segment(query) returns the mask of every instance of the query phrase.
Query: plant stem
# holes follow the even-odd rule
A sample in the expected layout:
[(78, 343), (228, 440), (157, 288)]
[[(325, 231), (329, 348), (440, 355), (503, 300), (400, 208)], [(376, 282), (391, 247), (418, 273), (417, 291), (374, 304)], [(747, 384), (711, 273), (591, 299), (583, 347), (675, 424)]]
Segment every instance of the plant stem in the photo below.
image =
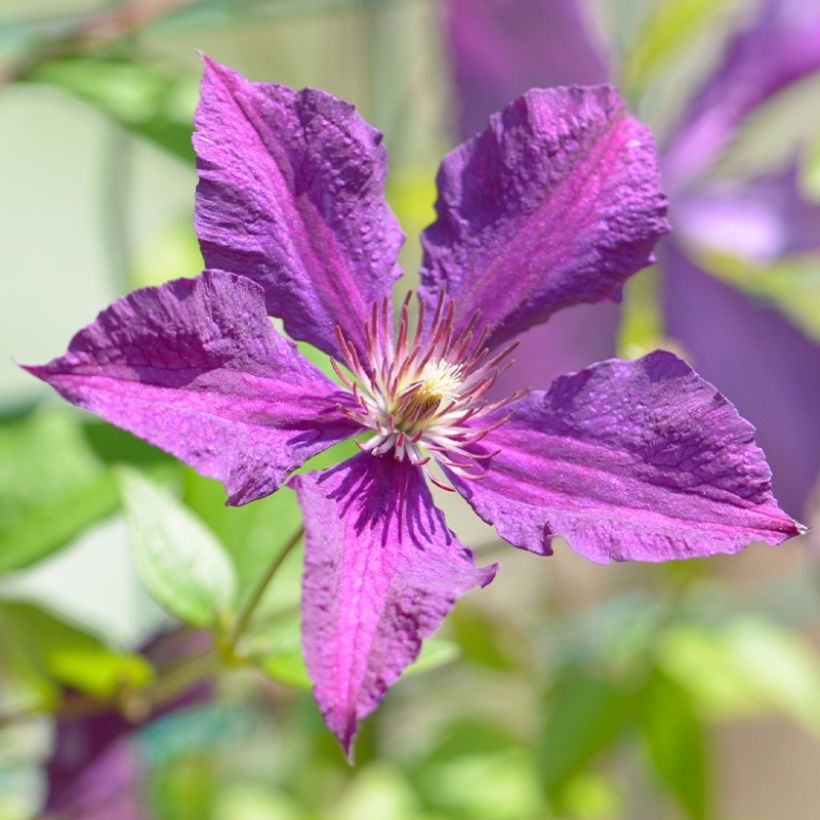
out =
[(226, 645), (229, 654), (233, 654), (239, 641), (245, 632), (271, 581), (284, 562), (287, 557), (303, 537), (304, 533), (304, 526), (300, 526), (291, 536), (285, 545), (276, 555), (240, 611), (227, 638)]

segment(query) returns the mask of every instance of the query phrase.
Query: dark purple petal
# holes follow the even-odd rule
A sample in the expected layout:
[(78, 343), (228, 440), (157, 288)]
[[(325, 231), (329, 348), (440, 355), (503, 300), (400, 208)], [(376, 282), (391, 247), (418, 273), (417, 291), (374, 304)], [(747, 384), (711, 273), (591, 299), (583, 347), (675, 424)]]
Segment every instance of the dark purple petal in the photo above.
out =
[(478, 584), (484, 586), (492, 580), (496, 566), (477, 569), (470, 551), (460, 544), (433, 503), (420, 469), (393, 457), (362, 454), (330, 470), (294, 477), (289, 484), (296, 489), (303, 512), (306, 530), (305, 571), (303, 579), (302, 614), (303, 647), (315, 694), (326, 722), (349, 756), (358, 721), (376, 709), (389, 687), (418, 655), (422, 639), (430, 635), (452, 608), (456, 599)]
[(490, 345), (497, 345), (542, 321), (563, 307), (617, 297), (624, 280), (651, 261), (651, 250), (659, 236), (666, 232), (665, 200), (660, 191), (652, 136), (646, 128), (629, 116), (621, 99), (611, 86), (532, 90), (492, 117), (488, 129), (450, 153), (443, 161), (438, 178), (437, 221), (423, 233), (424, 257), (421, 294), (428, 301), (434, 301), (440, 289), (457, 300), (456, 325), (463, 327), (477, 308), (491, 332)]
[(786, 254), (817, 250), (820, 246), (820, 203), (809, 200), (801, 194), (798, 168), (792, 167), (785, 172), (756, 180), (701, 187), (699, 192), (680, 196), (675, 203), (676, 230), (687, 239), (711, 249), (729, 253), (760, 263), (769, 263)]
[(820, 0), (764, 0), (755, 21), (731, 42), (721, 65), (683, 113), (679, 127), (665, 154), (664, 178), (669, 187), (678, 189), (707, 167), (727, 145), (740, 124), (756, 107), (787, 86), (820, 68)]
[(351, 435), (356, 429), (336, 408), (336, 386), (296, 351), (295, 345), (277, 334), (266, 314), (262, 288), (244, 277), (208, 270), (195, 280), (178, 280), (159, 287), (138, 290), (112, 304), (73, 338), (66, 354), (45, 365), (25, 368), (55, 388), (64, 398), (172, 453), (205, 475), (221, 480), (229, 491), (229, 504), (240, 505), (275, 491), (285, 476), (314, 454)]
[(335, 325), (340, 324), (346, 337), (363, 349), (362, 329), (371, 303), (390, 294), (393, 281), (401, 274), (395, 261), (404, 237), (383, 197), (387, 158), (380, 133), (365, 123), (350, 104), (313, 88), (297, 92), (282, 85), (252, 83), (234, 71), (205, 57), (194, 141), (199, 171), (196, 206), (196, 227), (207, 266), (243, 274), (263, 285), (269, 314), (283, 318), (288, 334), (308, 341), (330, 354), (338, 355)]
[(770, 489), (770, 472), (762, 451), (753, 443), (754, 430), (713, 386), (701, 379), (685, 362), (669, 352), (657, 351), (637, 361), (610, 360), (558, 379), (548, 392), (533, 393), (516, 403), (514, 418), (481, 441), (486, 450), (501, 450), (491, 461), (484, 480), (454, 482), (481, 517), (513, 544), (546, 555), (552, 536), (564, 537), (575, 551), (595, 561), (624, 560), (659, 561), (738, 551), (754, 540), (776, 545), (799, 532), (798, 525), (779, 509)]
[(820, 472), (820, 425), (817, 420), (820, 403), (820, 345), (806, 337), (773, 308), (730, 287), (704, 272), (689, 260), (677, 246), (670, 242), (664, 247), (663, 296), (668, 335), (678, 340), (702, 376), (720, 385), (726, 395), (757, 428), (757, 439), (767, 454), (774, 473), (774, 488), (785, 509), (795, 516), (804, 515), (808, 496)]
[(490, 114), (500, 109), (508, 102), (533, 87), (597, 83), (607, 81), (608, 71), (588, 35), (578, 0), (445, 0), (449, 52), (455, 76), (459, 107), (459, 132), (465, 139), (484, 127)]

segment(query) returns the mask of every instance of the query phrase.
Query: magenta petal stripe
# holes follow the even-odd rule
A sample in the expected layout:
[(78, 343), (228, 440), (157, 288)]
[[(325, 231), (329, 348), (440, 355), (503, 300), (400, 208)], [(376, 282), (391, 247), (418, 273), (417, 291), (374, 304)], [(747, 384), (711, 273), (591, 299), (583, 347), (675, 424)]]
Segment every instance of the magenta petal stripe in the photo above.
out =
[(518, 402), (512, 420), (486, 436), (481, 445), (490, 451), (499, 450), (482, 481), (453, 481), (484, 521), (494, 524), (500, 535), (512, 543), (537, 553), (548, 553), (552, 536), (563, 536), (574, 550), (597, 562), (629, 560), (657, 561), (736, 552), (755, 540), (775, 545), (802, 531), (798, 524), (780, 510), (771, 492), (770, 472), (762, 451), (753, 443), (754, 429), (717, 390), (672, 353), (657, 351), (637, 361), (607, 361), (558, 379), (547, 393), (535, 392)]
[(195, 280), (178, 280), (159, 287), (137, 290), (109, 306), (94, 322), (75, 335), (66, 354), (45, 365), (26, 368), (72, 402), (166, 450), (206, 475), (224, 482), (232, 505), (240, 505), (275, 491), (286, 475), (313, 455), (356, 432), (357, 427), (336, 409), (337, 387), (296, 351), (295, 345), (276, 333), (266, 313), (262, 289), (250, 280), (222, 272), (207, 271)]
[(376, 709), (389, 687), (418, 655), (422, 639), (433, 633), (459, 597), (475, 586), (490, 583), (496, 567), (476, 568), (472, 556), (447, 527), (442, 513), (435, 507), (419, 468), (391, 456), (360, 455), (328, 471), (293, 477), (290, 484), (298, 494), (307, 531), (302, 599), (302, 628), (304, 652), (317, 699), (326, 721), (349, 756), (358, 721)]
[(437, 221), (423, 233), (424, 256), (421, 294), (432, 303), (442, 289), (458, 303), (457, 329), (463, 327), (478, 308), (490, 334), (490, 345), (497, 346), (567, 306), (618, 297), (623, 281), (652, 261), (651, 250), (657, 239), (668, 230), (664, 198), (660, 191), (653, 139), (648, 129), (630, 116), (617, 92), (609, 85), (529, 91), (492, 117), (486, 130), (445, 156), (438, 175)]
[(284, 320), (287, 332), (294, 338), (306, 340), (332, 355), (339, 355), (335, 329), (337, 322), (361, 352), (364, 348), (361, 333), (371, 303), (390, 295), (392, 284), (400, 273), (395, 261), (404, 237), (384, 198), (387, 157), (380, 133), (362, 120), (350, 104), (315, 89), (296, 91), (281, 85), (252, 83), (234, 71), (205, 57), (194, 139), (199, 175), (196, 203), (196, 227), (206, 265), (245, 275), (264, 286), (268, 312)]

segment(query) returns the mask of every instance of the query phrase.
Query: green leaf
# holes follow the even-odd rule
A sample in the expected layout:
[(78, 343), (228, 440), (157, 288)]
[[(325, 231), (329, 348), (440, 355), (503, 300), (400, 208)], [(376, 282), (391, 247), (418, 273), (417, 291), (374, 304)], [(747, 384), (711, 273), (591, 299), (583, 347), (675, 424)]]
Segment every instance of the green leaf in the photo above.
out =
[(150, 681), (154, 673), (149, 663), (139, 655), (118, 652), (109, 648), (96, 636), (31, 603), (16, 601), (1, 601), (0, 607), (0, 657), (3, 661), (4, 674), (11, 680), (29, 684), (36, 681), (42, 693), (49, 693), (48, 700), (57, 695), (50, 682), (55, 681), (100, 698), (111, 696), (124, 686), (139, 687)]
[(820, 736), (820, 661), (811, 647), (804, 639), (759, 616), (743, 615), (719, 626), (681, 625), (668, 631), (658, 645), (657, 660), (668, 676), (673, 678), (696, 699), (700, 708), (713, 718), (726, 719), (771, 712), (785, 713), (816, 734)]
[[(244, 596), (263, 574), (275, 556), (301, 523), (301, 514), (294, 493), (288, 489), (282, 489), (272, 495), (241, 507), (225, 506), (226, 492), (219, 482), (203, 477), (191, 470), (185, 470), (183, 484), (183, 498), (186, 504), (216, 535), (231, 557), (236, 572), (239, 596)], [(298, 601), (300, 572), (289, 572), (294, 561), (289, 558), (275, 580), (277, 606)]]
[(195, 159), (191, 142), (192, 118), (196, 97), (196, 78), (171, 76), (153, 65), (114, 57), (73, 56), (52, 60), (38, 66), (26, 76), (25, 80), (55, 87), (93, 106), (133, 133), (149, 140), (166, 151), (190, 163)]
[(654, 771), (687, 815), (695, 820), (701, 820), (707, 816), (708, 794), (707, 776), (708, 770), (705, 758), (705, 747), (702, 726), (689, 693), (673, 680), (658, 670), (654, 670), (640, 699), (640, 727)]
[(57, 409), (39, 412), (0, 429), (0, 572), (27, 567), (66, 545), (88, 526), (113, 512), (118, 505), (118, 492), (115, 478), (100, 462), (84, 438), (78, 418), (72, 413)]
[(195, 626), (211, 626), (220, 614), (232, 605), (236, 590), (235, 572), (229, 556), (212, 531), (170, 494), (135, 470), (122, 468), (120, 472), (123, 499), (136, 568), (145, 586), (157, 601), (173, 615)]
[(688, 45), (697, 33), (714, 24), (718, 15), (727, 11), (738, 5), (738, 0), (665, 0), (661, 3), (656, 3), (635, 38), (631, 48), (624, 56), (619, 83), (632, 93), (640, 93), (666, 63)]
[(596, 674), (580, 666), (567, 666), (559, 672), (548, 699), (546, 717), (539, 741), (537, 758), (540, 782), (546, 795), (553, 799), (558, 798), (563, 788), (616, 740), (635, 715), (636, 701), (634, 694), (617, 685), (604, 676)]

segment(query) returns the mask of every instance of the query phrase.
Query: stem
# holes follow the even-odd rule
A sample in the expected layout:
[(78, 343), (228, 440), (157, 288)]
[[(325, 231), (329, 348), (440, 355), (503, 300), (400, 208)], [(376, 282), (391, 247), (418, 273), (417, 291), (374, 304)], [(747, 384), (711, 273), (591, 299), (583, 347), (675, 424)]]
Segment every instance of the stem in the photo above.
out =
[(272, 579), (280, 568), (289, 554), (304, 536), (304, 526), (302, 525), (293, 533), (288, 541), (275, 557), (257, 584), (252, 593), (242, 608), (230, 632), (226, 642), (226, 647), (229, 654), (233, 654), (239, 641), (245, 632)]

